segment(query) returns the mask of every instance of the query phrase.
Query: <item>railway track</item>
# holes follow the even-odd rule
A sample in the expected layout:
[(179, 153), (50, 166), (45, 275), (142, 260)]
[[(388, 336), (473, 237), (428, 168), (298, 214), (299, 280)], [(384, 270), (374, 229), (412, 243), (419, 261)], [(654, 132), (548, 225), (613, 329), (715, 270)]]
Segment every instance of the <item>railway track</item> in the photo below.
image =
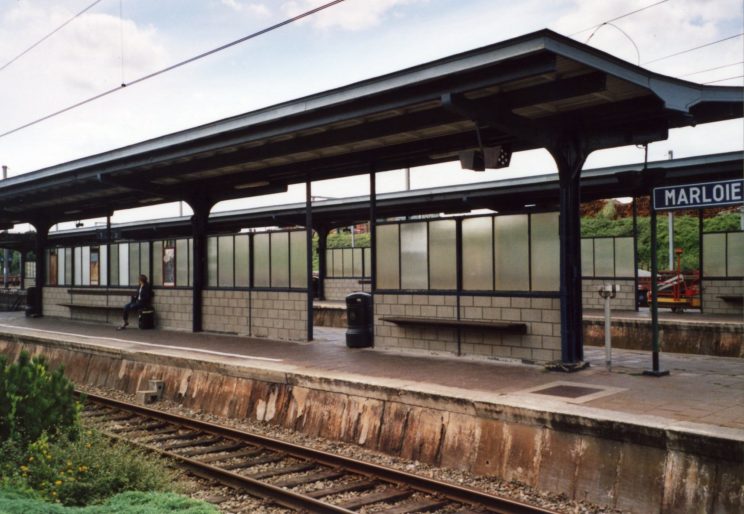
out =
[(87, 393), (83, 420), (111, 437), (132, 443), (167, 458), (193, 475), (220, 483), (293, 510), (316, 513), (350, 513), (365, 509), (392, 514), (442, 511), (462, 514), (473, 513), (533, 514), (551, 511), (448, 483), (242, 431)]

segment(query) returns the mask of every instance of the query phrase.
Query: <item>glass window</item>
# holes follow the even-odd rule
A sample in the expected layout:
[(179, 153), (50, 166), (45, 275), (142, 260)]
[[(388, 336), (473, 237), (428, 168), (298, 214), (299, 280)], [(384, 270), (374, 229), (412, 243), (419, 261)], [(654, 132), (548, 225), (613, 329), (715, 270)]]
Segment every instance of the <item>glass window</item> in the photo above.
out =
[(334, 253), (332, 249), (326, 249), (326, 263), (325, 261), (326, 269), (326, 277), (335, 277), (334, 268)]
[(90, 247), (89, 252), (89, 281), (90, 285), (94, 286), (98, 286), (100, 281), (100, 254), (99, 247)]
[(108, 245), (104, 245), (99, 247), (100, 261), (99, 277), (99, 282), (101, 286), (108, 286), (108, 278), (109, 274), (108, 269)]
[(399, 289), (399, 226), (395, 224), (378, 225), (376, 229), (377, 273), (377, 287), (381, 289)]
[(479, 217), (477, 218), (465, 218), (462, 222), (463, 289), (468, 290), (493, 290), (493, 217)]
[(139, 243), (130, 243), (129, 246), (129, 285), (134, 286), (138, 285), (139, 281), (139, 277), (140, 269), (139, 271), (140, 259), (140, 247)]
[[(172, 278), (173, 267), (175, 263), (173, 259), (174, 255), (170, 252), (165, 252), (163, 241), (155, 241), (152, 246), (153, 250), (153, 268), (152, 272), (151, 283), (153, 286), (170, 285), (172, 286), (172, 280), (166, 281), (164, 277), (164, 271), (165, 269), (165, 274)], [(166, 263), (166, 254), (169, 259)]]
[(333, 277), (343, 277), (343, 249), (333, 249)]
[(427, 222), (418, 222), (415, 223), (400, 224), (401, 283), (401, 289), (415, 289), (419, 290), (428, 288), (428, 247)]
[(221, 236), (218, 243), (219, 247), (218, 257), (219, 267), (218, 271), (219, 277), (219, 287), (234, 287), (234, 246), (233, 236)]
[(727, 264), (728, 262), (727, 276), (732, 277), (740, 277), (744, 276), (744, 232), (731, 232), (727, 234), (728, 242), (728, 247), (727, 249), (728, 255)]
[[(57, 249), (47, 249), (45, 252), (45, 263), (47, 274), (46, 281), (47, 285), (57, 285), (58, 271), (58, 253)], [(12, 259), (7, 262), (12, 262)], [(8, 264), (8, 269), (10, 266)]]
[(307, 239), (306, 232), (302, 231), (294, 231), (290, 233), (291, 281), (291, 287), (296, 288), (307, 288), (307, 257), (306, 245)]
[(631, 278), (635, 276), (634, 268), (635, 264), (634, 260), (633, 241), (633, 237), (624, 237), (620, 238), (615, 238), (615, 276), (620, 277), (627, 277)]
[(560, 284), (559, 264), (560, 260), (559, 221), (558, 213), (540, 213), (531, 215), (531, 262), (532, 290), (539, 291), (552, 291), (559, 290)]
[(289, 236), (287, 232), (275, 232), (271, 234), (271, 287), (289, 287)]
[(254, 287), (270, 287), (270, 260), (269, 237), (268, 233), (261, 234), (256, 234), (253, 238), (253, 245)]
[(495, 216), (494, 221), (494, 277), (496, 290), (511, 291), (529, 291), (529, 220), (528, 215), (509, 215), (507, 216)]
[(74, 250), (74, 285), (82, 285), (82, 248), (77, 246)]
[(365, 277), (370, 277), (371, 263), (371, 248), (364, 248), (363, 251), (364, 266), (363, 275)]
[(363, 254), (364, 248), (355, 248), (353, 251), (353, 277), (363, 277)]
[(194, 277), (193, 268), (193, 238), (189, 238), (187, 241), (188, 253), (188, 267), (187, 280), (187, 284), (190, 288), (193, 284), (193, 275)]
[(66, 249), (62, 248), (57, 249), (57, 278), (56, 283), (59, 285), (68, 285), (65, 279), (66, 261)]
[(250, 271), (249, 250), (250, 240), (248, 234), (235, 235), (235, 287), (250, 287), (249, 269)]
[(583, 238), (581, 241), (581, 253), (582, 275), (584, 277), (594, 277), (594, 240), (591, 238)]
[(190, 284), (190, 271), (189, 264), (191, 257), (188, 240), (184, 239), (180, 239), (175, 241), (175, 262), (176, 270), (175, 285), (182, 287), (186, 286)]
[(129, 243), (122, 243), (118, 245), (119, 251), (119, 285), (124, 286), (129, 285)]
[(343, 275), (341, 276), (348, 277), (353, 277), (353, 250), (350, 248), (345, 248), (341, 250), (343, 254)]
[(599, 277), (615, 277), (614, 256), (614, 242), (613, 238), (597, 238), (594, 240), (595, 254), (595, 275)]
[(91, 267), (90, 262), (90, 247), (86, 246), (81, 248), (81, 276), (82, 278), (80, 284), (86, 286), (91, 285), (90, 272)]
[(144, 242), (140, 244), (140, 269), (138, 273), (148, 275), (148, 280), (152, 279), (150, 278), (150, 252), (151, 242)]
[(436, 290), (441, 290), (456, 289), (457, 285), (456, 266), (456, 220), (443, 220), (429, 222), (429, 248), (430, 288)]
[(110, 261), (109, 270), (110, 268), (110, 278), (109, 283), (113, 286), (118, 286), (120, 282), (119, 281), (119, 248), (118, 244), (109, 245)]
[(216, 287), (218, 283), (217, 269), (218, 265), (218, 254), (217, 237), (207, 237), (207, 287)]
[(703, 234), (703, 253), (704, 275), (711, 277), (722, 277), (726, 276), (726, 253), (725, 248), (726, 238), (726, 234), (722, 233), (714, 234)]

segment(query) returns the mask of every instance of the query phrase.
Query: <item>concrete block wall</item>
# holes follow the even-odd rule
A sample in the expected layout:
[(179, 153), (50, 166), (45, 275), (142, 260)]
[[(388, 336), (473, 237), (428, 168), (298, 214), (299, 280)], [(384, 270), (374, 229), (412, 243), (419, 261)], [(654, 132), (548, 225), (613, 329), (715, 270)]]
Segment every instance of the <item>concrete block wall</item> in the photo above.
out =
[[(526, 323), (527, 334), (505, 334), (495, 330), (466, 328), (461, 329), (461, 355), (516, 359), (528, 362), (547, 362), (560, 359), (560, 304), (558, 299), (544, 298), (474, 296), (462, 295), (460, 301), (460, 319), (479, 321), (510, 321)], [(457, 353), (457, 330), (453, 328), (438, 328), (401, 326), (382, 321), (381, 317), (394, 316), (452, 319), (457, 319), (457, 298), (453, 295), (408, 295), (376, 294), (375, 299), (375, 348), (421, 351), (428, 353)]]
[(740, 295), (744, 294), (744, 279), (704, 279), (702, 296), (703, 306), (703, 310), (705, 314), (731, 315), (737, 315), (744, 318), (744, 308), (741, 303), (727, 302), (718, 297), (721, 296)]
[(251, 335), (255, 337), (300, 341), (305, 341), (307, 337), (307, 294), (302, 292), (257, 291), (252, 291), (250, 300), (251, 310)]
[(208, 290), (203, 292), (203, 329), (209, 331), (239, 334), (246, 334), (250, 333), (249, 320), (249, 291)]
[(369, 283), (359, 284), (359, 278), (326, 278), (324, 283), (325, 295), (326, 300), (331, 301), (344, 301), (347, 295), (353, 292), (362, 291), (369, 292), (371, 288)]
[(163, 289), (159, 288), (155, 290), (153, 302), (153, 306), (156, 316), (156, 328), (171, 330), (191, 331), (193, 327), (192, 317), (193, 315), (193, 295), (191, 289)]
[(59, 304), (68, 304), (72, 303), (71, 296), (67, 291), (68, 288), (64, 287), (43, 287), (43, 316), (70, 318), (70, 312), (69, 308), (60, 306)]
[(604, 300), (599, 296), (598, 291), (600, 287), (606, 284), (615, 284), (620, 285), (620, 291), (615, 298), (611, 300), (611, 308), (619, 310), (635, 310), (635, 300), (636, 296), (635, 283), (633, 279), (604, 279), (584, 278), (582, 281), (582, 302), (583, 308), (590, 309), (604, 309)]

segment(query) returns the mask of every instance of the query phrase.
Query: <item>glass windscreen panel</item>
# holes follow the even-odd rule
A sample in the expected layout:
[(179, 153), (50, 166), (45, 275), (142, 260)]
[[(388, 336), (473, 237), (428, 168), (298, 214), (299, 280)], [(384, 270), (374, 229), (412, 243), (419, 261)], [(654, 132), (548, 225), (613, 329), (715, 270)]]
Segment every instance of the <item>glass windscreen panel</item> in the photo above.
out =
[(727, 272), (726, 267), (726, 233), (717, 233), (715, 234), (703, 234), (703, 258), (704, 276), (713, 277), (725, 277)]
[(427, 222), (418, 222), (416, 223), (406, 223), (400, 225), (400, 261), (401, 289), (406, 289), (421, 290), (428, 289), (428, 249)]
[(290, 287), (295, 288), (307, 288), (307, 234), (303, 231), (294, 231), (290, 233)]
[(342, 249), (343, 257), (343, 277), (353, 277), (353, 249), (349, 248)]
[(233, 236), (220, 236), (218, 240), (218, 283), (219, 287), (228, 287), (230, 288), (234, 286), (234, 245)]
[(65, 273), (66, 265), (66, 253), (65, 248), (58, 248), (57, 251), (57, 285), (69, 285), (66, 281)]
[(151, 279), (151, 284), (154, 286), (160, 286), (164, 284), (163, 273), (164, 266), (168, 268), (168, 264), (164, 263), (163, 241), (155, 241), (152, 246), (153, 250), (153, 275)]
[(275, 287), (284, 288), (289, 287), (289, 236), (287, 232), (275, 232), (271, 234), (271, 287)]
[(333, 249), (333, 277), (343, 277), (343, 249)]
[(218, 283), (218, 260), (217, 262), (218, 254), (218, 244), (217, 237), (207, 237), (207, 287), (217, 287)]
[(493, 217), (479, 217), (477, 218), (466, 218), (462, 220), (462, 229), (463, 289), (468, 290), (493, 290)]
[(529, 252), (529, 215), (507, 215), (505, 216), (495, 216), (494, 221), (494, 275), (495, 289), (503, 291), (527, 291), (530, 287)]
[(110, 271), (110, 285), (114, 286), (118, 286), (120, 284), (119, 263), (119, 244), (113, 244), (109, 245), (110, 263), (109, 267)]
[(594, 277), (594, 240), (591, 238), (583, 238), (581, 241), (581, 253), (582, 277)]
[(139, 273), (142, 274), (148, 275), (148, 280), (150, 280), (149, 273), (150, 275), (150, 242), (144, 242), (140, 244), (140, 264)]
[(371, 277), (371, 248), (364, 248), (363, 251), (364, 266), (363, 275), (365, 277)]
[(250, 257), (249, 253), (250, 245), (250, 238), (248, 234), (235, 235), (235, 287), (250, 287), (250, 278), (249, 274), (250, 266)]
[(456, 261), (456, 220), (443, 220), (429, 222), (429, 250), (430, 288), (434, 290), (452, 290), (457, 288)]
[(727, 276), (732, 277), (744, 277), (744, 232), (731, 232), (727, 234), (728, 245), (727, 243)]
[(102, 286), (108, 286), (108, 247), (107, 245), (103, 245), (99, 247), (99, 256), (100, 260), (99, 273), (99, 284)]
[(620, 237), (615, 239), (615, 277), (631, 278), (635, 276), (635, 263), (633, 243), (633, 237)]
[(269, 236), (268, 232), (254, 235), (254, 251), (253, 255), (254, 277), (254, 285), (257, 287), (270, 287), (270, 259)]
[(597, 238), (594, 240), (595, 256), (595, 276), (602, 277), (614, 277), (615, 272), (614, 261), (614, 242), (613, 238)]
[(560, 260), (559, 223), (558, 213), (549, 213), (531, 214), (531, 273), (532, 279), (531, 290), (536, 291), (554, 291), (559, 290), (560, 284), (559, 264)]
[(74, 285), (82, 285), (82, 248), (77, 246), (74, 250)]
[(354, 277), (363, 277), (363, 248), (355, 248), (353, 251), (353, 270), (352, 272)]
[(130, 243), (129, 246), (129, 286), (135, 286), (139, 284), (139, 277), (140, 271), (139, 267), (140, 263), (140, 247), (139, 243)]
[(376, 230), (377, 260), (377, 287), (381, 289), (400, 289), (399, 278), (399, 227), (396, 223), (388, 225), (378, 225)]
[(175, 254), (176, 276), (175, 285), (182, 287), (189, 285), (189, 262), (191, 259), (188, 242), (186, 239), (178, 239), (175, 244)]
[(119, 283), (121, 286), (125, 286), (129, 285), (129, 243), (123, 243), (119, 245)]

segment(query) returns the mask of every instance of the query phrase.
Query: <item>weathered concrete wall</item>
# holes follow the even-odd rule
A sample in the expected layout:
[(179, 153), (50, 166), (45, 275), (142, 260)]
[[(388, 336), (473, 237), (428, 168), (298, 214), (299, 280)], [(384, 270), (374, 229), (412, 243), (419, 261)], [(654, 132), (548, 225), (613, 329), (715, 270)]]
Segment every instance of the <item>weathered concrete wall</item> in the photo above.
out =
[(737, 315), (744, 320), (744, 307), (742, 303), (727, 302), (719, 297), (735, 295), (741, 296), (744, 292), (744, 280), (740, 279), (727, 279), (721, 280), (715, 279), (704, 279), (702, 296), (703, 302), (703, 310), (707, 314)]
[[(460, 319), (480, 321), (507, 321), (524, 322), (528, 327), (525, 335), (501, 333), (495, 330), (466, 328), (461, 331), (461, 354), (469, 355), (518, 359), (527, 362), (549, 362), (560, 358), (560, 308), (558, 299), (542, 298), (470, 296), (463, 295), (460, 299)], [(401, 326), (379, 319), (386, 316), (400, 316), (429, 318), (456, 319), (457, 301), (454, 295), (403, 295), (377, 294), (375, 298), (375, 348), (413, 350), (441, 353), (457, 353), (457, 330), (453, 328), (438, 328)]]
[(639, 425), (606, 411), (599, 411), (596, 418), (585, 417), (579, 407), (555, 403), (549, 412), (543, 409), (546, 402), (532, 405), (459, 398), (400, 388), (398, 384), (367, 384), (288, 373), (282, 370), (240, 368), (224, 364), (90, 347), (75, 344), (6, 336), (0, 339), (0, 353), (15, 358), (23, 348), (34, 354), (44, 354), (53, 365), (64, 364), (68, 376), (77, 383), (122, 390), (132, 394), (152, 377), (165, 381), (165, 398), (182, 403), (187, 408), (223, 416), (261, 420), (312, 435), (354, 443), (364, 447), (428, 463), (522, 482), (542, 489), (632, 512), (645, 513), (713, 512), (740, 513), (744, 507), (744, 443), (739, 430), (727, 437), (692, 427), (687, 429), (656, 423)]
[(611, 301), (611, 308), (621, 310), (635, 310), (636, 306), (635, 302), (636, 298), (635, 283), (633, 279), (621, 279), (605, 280), (590, 278), (584, 278), (582, 281), (582, 304), (585, 309), (604, 309), (604, 299), (599, 296), (598, 291), (600, 287), (606, 284), (615, 284), (620, 285), (620, 292)]
[(369, 292), (371, 287), (369, 283), (364, 283), (360, 284), (360, 279), (356, 278), (326, 278), (324, 282), (324, 289), (326, 301), (340, 301), (345, 300), (346, 296), (353, 292), (362, 291)]
[[(659, 323), (661, 351), (675, 353), (684, 353), (730, 357), (744, 357), (744, 323), (722, 323), (690, 322), (663, 320)], [(645, 350), (651, 351), (652, 332), (650, 320), (613, 319), (611, 324), (612, 346), (619, 348)], [(604, 345), (604, 321), (600, 319), (584, 320), (584, 344), (600, 346)]]

